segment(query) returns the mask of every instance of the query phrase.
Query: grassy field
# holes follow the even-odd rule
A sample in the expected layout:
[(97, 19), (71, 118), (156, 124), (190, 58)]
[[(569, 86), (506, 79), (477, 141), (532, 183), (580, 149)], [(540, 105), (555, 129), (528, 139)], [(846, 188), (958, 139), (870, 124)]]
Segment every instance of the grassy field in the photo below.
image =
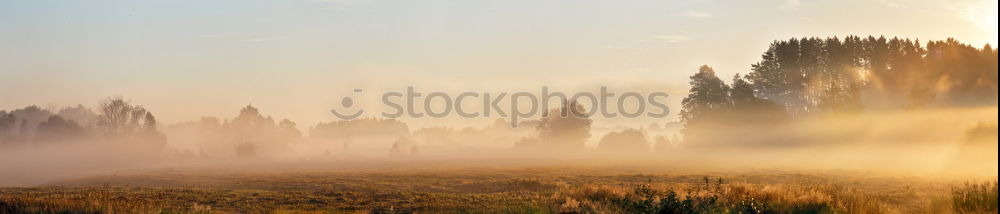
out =
[(341, 172), (273, 172), (269, 173), (215, 172), (208, 170), (169, 170), (78, 179), (38, 186), (0, 188), (0, 213), (429, 213), (747, 213), (997, 213), (997, 181), (991, 180), (967, 183), (949, 180), (869, 174), (864, 172), (759, 170), (743, 172), (715, 173), (638, 173), (634, 170), (620, 169), (613, 170), (582, 167), (549, 167), (487, 168), (450, 169), (352, 170)]

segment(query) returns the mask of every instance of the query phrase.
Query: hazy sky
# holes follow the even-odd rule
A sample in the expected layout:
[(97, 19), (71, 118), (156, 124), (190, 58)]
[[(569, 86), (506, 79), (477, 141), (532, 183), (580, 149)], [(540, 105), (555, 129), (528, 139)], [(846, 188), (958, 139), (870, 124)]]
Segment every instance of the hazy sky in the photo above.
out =
[[(806, 36), (882, 35), (937, 40), (953, 37), (976, 46), (997, 43), (997, 2), (993, 0), (973, 1), (903, 0), (673, 1), (464, 1), (294, 0), (166, 1), (74, 1), (27, 0), (23, 1), (0, 1), (0, 109), (13, 109), (35, 104), (44, 107), (84, 104), (93, 108), (101, 98), (119, 94), (145, 106), (167, 123), (195, 120), (202, 116), (234, 117), (241, 106), (252, 103), (268, 115), (295, 120), (303, 128), (335, 118), (327, 112), (356, 87), (375, 92), (383, 90), (400, 91), (411, 85), (427, 90), (464, 91), (503, 91), (536, 90), (545, 85), (561, 91), (592, 90), (604, 84), (615, 90), (639, 89), (667, 91), (675, 96), (670, 99), (675, 113), (687, 87), (687, 78), (702, 64), (712, 65), (727, 82), (734, 73), (746, 73), (772, 40)], [(373, 93), (359, 99), (377, 100)]]

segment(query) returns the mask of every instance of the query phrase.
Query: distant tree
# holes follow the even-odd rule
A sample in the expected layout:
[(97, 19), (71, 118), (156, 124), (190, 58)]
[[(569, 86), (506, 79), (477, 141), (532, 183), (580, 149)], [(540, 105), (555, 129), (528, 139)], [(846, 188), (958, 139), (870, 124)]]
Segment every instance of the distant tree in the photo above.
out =
[(732, 86), (731, 90), (729, 94), (731, 102), (735, 106), (741, 106), (752, 105), (762, 99), (756, 97), (752, 84), (747, 81), (738, 74), (735, 74), (732, 81)]
[[(773, 42), (762, 56), (760, 61), (752, 65), (752, 70), (747, 77), (757, 97), (772, 101), (786, 109), (791, 117), (799, 117), (818, 112), (828, 112), (839, 113), (860, 111), (865, 106), (918, 108), (928, 106), (969, 105), (995, 105), (997, 101), (997, 64), (996, 49), (988, 45), (978, 48), (950, 39), (942, 41), (931, 41), (922, 46), (919, 40), (867, 36), (869, 37), (848, 36), (842, 40), (836, 37), (823, 39), (817, 38), (796, 38)], [(862, 92), (876, 98), (862, 105)]]
[(748, 77), (741, 78), (738, 73), (733, 77), (732, 84), (729, 94), (731, 103), (728, 111), (726, 111), (725, 117), (728, 122), (740, 125), (749, 125), (765, 123), (770, 124), (782, 122), (788, 119), (788, 115), (783, 107), (769, 100), (758, 98), (755, 94), (754, 88), (750, 82), (746, 80)]
[(540, 151), (546, 149), (543, 147), (544, 143), (537, 137), (524, 137), (514, 142), (515, 148), (517, 149), (529, 151)]
[(925, 61), (926, 71), (923, 76), (916, 78), (923, 85), (938, 93), (934, 97), (941, 103), (952, 105), (997, 105), (997, 50), (988, 45), (981, 48), (976, 48), (953, 39), (948, 39), (944, 41), (932, 41), (927, 43)]
[(227, 132), (231, 134), (230, 138), (238, 143), (248, 142), (247, 141), (267, 144), (272, 143), (274, 137), (272, 134), (277, 128), (273, 119), (262, 115), (257, 108), (251, 105), (247, 105), (241, 109), (238, 115), (225, 125)]
[[(837, 114), (862, 112), (867, 106), (916, 108), (928, 106), (969, 105), (997, 105), (997, 50), (988, 45), (978, 49), (952, 39), (928, 42), (925, 49), (918, 40), (870, 36), (866, 37), (849, 36), (844, 38), (796, 38), (773, 42), (761, 56), (761, 60), (751, 66), (751, 72), (745, 76), (734, 75), (731, 88), (717, 78), (711, 67), (703, 66), (691, 79), (691, 89), (683, 101), (680, 114), (685, 142), (698, 141), (710, 143), (741, 142), (754, 141), (750, 138), (773, 130), (766, 127), (813, 114)], [(757, 139), (763, 141), (773, 141), (779, 139)]]
[(301, 137), (302, 134), (303, 133), (296, 128), (297, 124), (289, 119), (282, 119), (278, 124), (279, 133), (283, 136), (280, 137), (287, 140), (294, 141)]
[[(814, 47), (809, 45), (806, 50), (809, 54), (803, 54), (802, 43), (800, 40), (794, 38), (787, 41), (777, 41), (771, 44), (769, 48), (762, 56), (762, 61), (751, 66), (750, 80), (752, 81), (758, 96), (762, 98), (774, 101), (784, 106), (794, 115), (798, 115), (808, 111), (804, 89), (808, 81), (806, 71), (812, 71), (813, 66), (803, 66), (802, 61), (806, 61), (813, 62), (815, 51), (809, 49)], [(812, 44), (811, 40), (805, 40), (807, 44)]]
[(400, 146), (398, 141), (393, 143), (391, 148), (390, 149), (390, 155), (396, 156), (397, 155), (401, 155), (402, 153), (402, 151), (401, 146)]
[(738, 137), (742, 134), (735, 132), (720, 132), (716, 129), (727, 127), (732, 127), (741, 130), (753, 130), (768, 131), (764, 126), (779, 123), (788, 119), (784, 108), (769, 100), (758, 98), (755, 93), (756, 89), (747, 79), (752, 77), (742, 77), (737, 73), (733, 78), (732, 87), (727, 85), (715, 75), (714, 69), (703, 65), (696, 74), (691, 77), (691, 88), (687, 97), (682, 100), (681, 120), (685, 127), (681, 130), (686, 142), (693, 142), (697, 144), (705, 144), (722, 143)]
[(544, 113), (541, 120), (536, 128), (539, 140), (541, 140), (545, 146), (551, 149), (562, 151), (571, 151), (582, 150), (585, 146), (585, 142), (590, 136), (590, 129), (592, 121), (583, 106), (575, 101), (563, 101), (562, 106), (548, 111)]
[(622, 131), (609, 133), (603, 137), (599, 142), (598, 149), (606, 151), (634, 152), (649, 151), (650, 149), (650, 145), (643, 132), (635, 129), (627, 129)]
[(696, 74), (690, 77), (690, 81), (691, 87), (687, 96), (681, 101), (682, 109), (680, 113), (681, 121), (687, 124), (692, 124), (720, 116), (730, 105), (729, 88), (723, 81), (716, 76), (714, 69), (706, 65), (702, 65)]
[(335, 121), (327, 123), (323, 123), (317, 124), (314, 128), (310, 130), (310, 136), (314, 136), (334, 140), (338, 140), (349, 137), (387, 136), (393, 140), (400, 136), (404, 136), (409, 134), (409, 128), (407, 124), (395, 119), (363, 118), (358, 119), (343, 121)]
[(405, 137), (400, 137), (398, 138), (394, 141), (390, 150), (390, 155), (396, 156), (403, 155), (404, 149), (405, 147), (409, 147), (411, 151), (411, 152), (415, 152), (416, 144), (416, 143), (413, 139), (403, 136)]
[(419, 137), (418, 139), (422, 140), (430, 145), (440, 145), (453, 146), (459, 143), (455, 138), (457, 134), (453, 127), (438, 126), (430, 127), (424, 128), (414, 131), (413, 136), (415, 137)]
[(660, 135), (655, 138), (654, 143), (654, 150), (658, 152), (661, 152), (671, 150), (669, 149), (673, 147), (673, 142), (671, 142), (671, 140), (664, 136)]
[(34, 142), (41, 143), (58, 143), (79, 142), (85, 140), (87, 136), (86, 130), (81, 126), (77, 124), (73, 121), (64, 119), (60, 116), (56, 115), (51, 115), (48, 120), (39, 124), (36, 137)]
[(58, 115), (64, 119), (73, 121), (81, 126), (85, 129), (95, 129), (97, 125), (98, 114), (94, 112), (82, 105), (76, 105), (78, 106), (68, 107), (64, 108), (58, 111), (57, 115)]
[[(33, 105), (21, 109), (17, 109), (9, 112), (4, 111), (0, 111), (0, 142), (6, 143), (21, 142), (40, 142), (53, 140), (51, 134), (52, 128), (58, 128), (67, 125), (71, 122), (76, 126), (81, 126), (74, 119), (81, 118), (81, 121), (88, 121), (82, 118), (89, 118), (89, 121), (94, 121), (97, 115), (81, 106), (66, 108), (60, 111), (60, 114), (54, 114), (50, 111)], [(48, 122), (46, 129), (50, 133), (41, 134), (42, 129), (41, 124)], [(61, 117), (53, 118), (53, 116), (58, 115)], [(83, 127), (85, 131), (87, 127)]]
[(147, 114), (146, 109), (141, 106), (136, 106), (132, 105), (120, 97), (111, 97), (113, 98), (108, 98), (100, 103), (100, 112), (98, 126), (102, 128), (102, 130), (107, 137), (114, 137), (127, 136), (137, 132), (143, 125), (143, 117)]
[(964, 143), (969, 145), (982, 144), (991, 144), (996, 147), (997, 143), (997, 122), (979, 122), (974, 126), (966, 130), (964, 140), (963, 138)]
[(243, 142), (235, 145), (235, 153), (237, 157), (246, 158), (256, 157), (257, 155), (257, 145), (253, 143), (249, 142)]
[(0, 143), (7, 143), (9, 140), (9, 136), (13, 135), (13, 131), (17, 129), (17, 119), (15, 115), (9, 114), (5, 111), (0, 111)]
[(16, 130), (11, 130), (13, 135), (8, 138), (10, 141), (25, 142), (30, 142), (35, 136), (38, 124), (47, 120), (52, 114), (51, 112), (33, 105), (20, 109), (15, 109), (7, 114), (13, 115), (16, 120)]
[(971, 145), (978, 144), (991, 144), (996, 146), (998, 142), (998, 127), (995, 122), (989, 123), (984, 122), (980, 122), (967, 130), (964, 138), (963, 143)]
[(865, 109), (861, 99), (860, 85), (856, 84), (851, 84), (845, 88), (837, 87), (833, 87), (827, 90), (827, 92), (821, 96), (818, 106), (819, 108), (829, 110), (835, 113), (857, 113)]
[[(278, 150), (285, 149), (289, 144), (297, 142), (301, 136), (301, 132), (296, 128), (296, 124), (292, 121), (287, 119), (282, 120), (276, 123), (274, 119), (269, 116), (265, 116), (261, 114), (259, 109), (251, 105), (241, 108), (237, 116), (228, 122), (221, 125), (222, 132), (224, 133), (223, 141), (228, 145), (238, 145), (238, 148), (249, 149), (246, 144), (253, 144), (254, 155), (261, 155), (270, 154)], [(201, 121), (204, 123), (211, 123), (212, 119)]]
[(161, 144), (165, 143), (165, 136), (157, 131), (157, 123), (155, 117), (143, 107), (140, 105), (132, 105), (127, 101), (120, 97), (112, 97), (106, 99), (100, 103), (100, 113), (98, 117), (97, 125), (107, 139), (114, 141), (145, 141), (150, 143)]

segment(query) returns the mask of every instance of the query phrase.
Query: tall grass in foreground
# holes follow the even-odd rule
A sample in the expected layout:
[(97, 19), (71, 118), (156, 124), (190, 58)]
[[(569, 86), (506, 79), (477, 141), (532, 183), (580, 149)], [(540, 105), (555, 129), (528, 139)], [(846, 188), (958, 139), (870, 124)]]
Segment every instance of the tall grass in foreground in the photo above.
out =
[[(433, 180), (422, 180), (417, 183), (405, 182), (410, 187), (372, 191), (350, 191), (307, 188), (299, 190), (286, 189), (162, 188), (101, 186), (97, 187), (66, 187), (0, 188), (0, 214), (13, 213), (997, 213), (997, 181), (967, 183), (955, 186), (944, 183), (908, 183), (904, 180), (891, 180), (876, 182), (862, 180), (810, 181), (799, 175), (786, 175), (799, 181), (779, 182), (780, 178), (754, 183), (746, 181), (726, 182), (722, 179), (647, 176), (637, 179), (633, 176), (600, 177), (582, 182), (560, 179), (529, 179), (493, 178), (473, 182), (443, 183)], [(378, 180), (385, 185), (395, 185), (388, 180)], [(316, 182), (303, 179), (299, 182)]]
[(714, 184), (708, 183), (702, 186), (639, 184), (633, 187), (611, 186), (606, 185), (596, 186), (586, 186), (563, 192), (566, 199), (558, 212), (563, 213), (833, 213), (837, 211), (872, 209), (879, 209), (868, 207), (850, 207), (841, 206), (828, 195), (809, 190), (800, 192), (801, 189), (780, 187), (770, 187), (758, 188), (745, 184), (728, 184), (724, 185), (720, 183)]
[(152, 193), (162, 197), (160, 200), (151, 200), (147, 198), (141, 197), (125, 188), (110, 187), (106, 185), (99, 187), (65, 188), (55, 187), (41, 191), (35, 188), (20, 188), (19, 194), (0, 194), (0, 214), (15, 213), (79, 213), (88, 214), (111, 213), (209, 213), (210, 207), (200, 207), (196, 204), (190, 207), (171, 207), (162, 202), (172, 199), (160, 194)]
[(997, 213), (998, 209), (998, 183), (997, 179), (992, 181), (982, 182), (979, 183), (971, 182), (953, 188), (952, 193), (952, 205), (955, 211), (959, 213)]

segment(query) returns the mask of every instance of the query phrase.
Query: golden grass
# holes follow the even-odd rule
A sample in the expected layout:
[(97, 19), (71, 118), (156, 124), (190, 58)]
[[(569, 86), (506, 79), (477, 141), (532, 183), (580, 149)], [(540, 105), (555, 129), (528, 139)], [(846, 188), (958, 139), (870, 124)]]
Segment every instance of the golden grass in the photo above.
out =
[[(965, 184), (918, 178), (862, 176), (839, 176), (777, 172), (765, 174), (692, 174), (688, 175), (601, 173), (575, 169), (475, 169), (399, 172), (305, 173), (242, 174), (158, 173), (102, 177), (28, 188), (0, 188), (0, 213), (421, 213), (608, 213), (663, 212), (762, 213), (968, 213), (996, 212), (996, 182), (981, 184)], [(992, 200), (992, 207), (983, 204)]]

